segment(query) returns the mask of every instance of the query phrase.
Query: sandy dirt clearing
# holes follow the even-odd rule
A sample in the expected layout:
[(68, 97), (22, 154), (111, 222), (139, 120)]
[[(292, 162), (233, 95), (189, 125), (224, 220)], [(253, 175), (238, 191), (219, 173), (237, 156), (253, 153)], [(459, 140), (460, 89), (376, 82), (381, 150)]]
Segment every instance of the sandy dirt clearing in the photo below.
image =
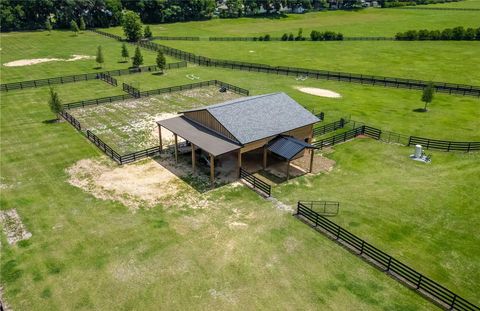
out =
[(331, 98), (341, 98), (342, 96), (338, 93), (328, 90), (319, 88), (307, 87), (294, 87), (298, 90), (304, 93), (317, 96)]
[(94, 56), (82, 55), (77, 55), (73, 54), (71, 58), (67, 59), (55, 58), (45, 58), (29, 59), (25, 59), (4, 63), (3, 65), (7, 67), (15, 67), (28, 66), (47, 62), (60, 61), (64, 61), (69, 62), (82, 60), (87, 59), (92, 59), (96, 58)]

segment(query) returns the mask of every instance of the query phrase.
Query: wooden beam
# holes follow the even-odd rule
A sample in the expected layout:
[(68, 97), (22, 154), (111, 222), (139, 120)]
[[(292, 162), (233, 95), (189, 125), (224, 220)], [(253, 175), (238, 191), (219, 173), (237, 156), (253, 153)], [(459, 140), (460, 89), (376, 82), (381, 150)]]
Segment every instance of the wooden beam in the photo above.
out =
[(240, 169), (242, 165), (242, 156), (241, 149), (239, 149), (238, 152), (237, 169), (237, 176), (240, 176)]
[(212, 187), (212, 188), (214, 187), (215, 175), (214, 164), (215, 158), (211, 153), (210, 156), (210, 179)]
[(192, 142), (191, 144), (191, 151), (192, 155), (191, 153), (192, 159), (192, 169), (194, 174), (197, 172), (195, 172), (196, 170), (196, 159), (195, 150), (195, 146)]
[(315, 149), (310, 149), (311, 154), (310, 157), (310, 162), (309, 173), (312, 173), (313, 166), (314, 154)]
[(174, 134), (174, 138), (175, 148), (174, 147), (175, 153), (175, 162), (178, 163), (178, 139), (177, 134)]
[(268, 152), (266, 145), (265, 145), (263, 149), (263, 169), (266, 169), (267, 165), (267, 150)]
[(290, 174), (289, 175), (290, 167), (290, 161), (287, 161), (287, 182), (289, 180)]
[(158, 124), (159, 138), (159, 147), (161, 153), (163, 149), (162, 139), (161, 126), (162, 125)]

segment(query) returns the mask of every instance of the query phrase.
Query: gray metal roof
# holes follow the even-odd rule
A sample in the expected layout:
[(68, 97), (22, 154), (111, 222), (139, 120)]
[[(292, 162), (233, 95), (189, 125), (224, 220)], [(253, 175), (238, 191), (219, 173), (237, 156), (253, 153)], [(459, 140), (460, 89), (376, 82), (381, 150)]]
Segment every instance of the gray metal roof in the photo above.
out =
[(221, 155), (232, 151), (240, 149), (240, 146), (228, 140), (205, 127), (182, 116), (181, 116), (168, 119), (157, 121), (157, 123), (190, 142), (215, 156)]
[(305, 149), (318, 149), (312, 145), (300, 140), (293, 137), (285, 136), (279, 136), (271, 141), (268, 145), (268, 149), (273, 153), (278, 155), (288, 160), (292, 159), (298, 154)]
[(184, 112), (206, 110), (224, 126), (242, 145), (265, 138), (273, 136), (308, 125), (318, 122), (319, 119), (286, 94), (282, 92), (241, 98), (210, 106), (186, 111)]

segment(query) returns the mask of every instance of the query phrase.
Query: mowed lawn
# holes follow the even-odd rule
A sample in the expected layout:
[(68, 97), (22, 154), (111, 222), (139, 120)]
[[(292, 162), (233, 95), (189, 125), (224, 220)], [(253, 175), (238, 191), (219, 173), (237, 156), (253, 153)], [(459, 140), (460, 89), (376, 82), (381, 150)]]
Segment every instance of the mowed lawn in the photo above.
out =
[(353, 41), (331, 42), (224, 42), (158, 41), (159, 43), (203, 56), (214, 58), (266, 64), (277, 66), (286, 66), (383, 76), (475, 85), (480, 85), (480, 62), (475, 60), (480, 54), (480, 42), (426, 41), (409, 42), (401, 41)]
[(378, 142), (371, 139), (356, 139), (355, 141), (336, 146), (333, 153), (328, 153), (327, 157), (337, 161), (334, 169), (327, 174), (299, 178), (274, 188), (274, 197), (292, 204), (299, 200), (328, 200), (341, 202), (339, 215), (329, 219), (340, 225), (420, 272), (475, 303), (479, 302), (480, 280), (480, 233), (477, 229), (480, 225), (480, 217), (478, 213), (480, 190), (480, 153), (474, 153), (425, 151), (432, 156), (432, 162), (428, 164), (413, 161), (408, 157), (413, 151), (413, 147), (405, 147)]
[[(125, 69), (132, 66), (130, 59), (125, 64), (121, 56), (121, 42), (87, 31), (76, 36), (70, 31), (53, 31), (49, 33), (45, 31), (37, 31), (35, 32), (20, 32), (4, 33), (0, 34), (1, 50), (1, 83), (6, 83), (70, 75), (117, 69)], [(86, 55), (94, 58), (74, 61), (54, 61), (25, 66), (9, 67), (4, 64), (14, 61), (42, 58), (48, 58), (71, 59), (73, 55)], [(155, 65), (156, 53), (146, 50), (142, 50), (145, 65)], [(105, 62), (102, 68), (98, 68), (95, 58), (98, 46), (102, 46)], [(134, 46), (127, 45), (131, 58), (134, 52)], [(167, 62), (176, 61), (167, 57)]]
[[(472, 11), (452, 11), (418, 10), (388, 9), (371, 8), (358, 11), (338, 11), (316, 12), (301, 14), (291, 14), (286, 17), (278, 18), (261, 18), (215, 19), (208, 21), (150, 25), (154, 36), (199, 36), (204, 38), (212, 36), (255, 36), (269, 34), (273, 36), (280, 36), (284, 33), (296, 33), (300, 27), (304, 29), (304, 35), (308, 35), (312, 30), (341, 32), (346, 36), (383, 36), (392, 37), (398, 32), (413, 29), (440, 29), (459, 26), (470, 27), (479, 27), (478, 20), (478, 12)], [(124, 35), (120, 26), (103, 30), (119, 35)]]
[[(437, 93), (427, 113), (420, 113), (413, 110), (424, 107), (421, 99), (422, 92), (418, 90), (401, 89), (362, 85), (354, 83), (342, 83), (335, 81), (308, 79), (304, 81), (297, 81), (294, 76), (287, 76), (197, 66), (166, 71), (165, 75), (157, 75), (149, 73), (124, 76), (119, 77), (119, 81), (134, 85), (142, 90), (149, 90), (216, 79), (247, 89), (254, 95), (275, 92), (285, 92), (304, 106), (318, 113), (322, 111), (326, 113), (327, 122), (334, 121), (341, 117), (350, 116), (353, 120), (362, 121), (382, 129), (408, 135), (413, 135), (432, 138), (459, 141), (480, 141), (480, 117), (479, 98), (467, 96), (456, 96)], [(313, 87), (331, 90), (340, 94), (343, 98), (328, 98), (311, 95), (299, 91), (297, 87)], [(191, 81), (187, 76), (192, 74), (201, 79)]]
[[(159, 206), (149, 209), (141, 209), (134, 213), (117, 202), (99, 199), (68, 184), (65, 169), (82, 159), (103, 157), (100, 152), (67, 123), (47, 124), (42, 121), (53, 118), (45, 103), (49, 96), (42, 92), (19, 99), (19, 94), (1, 93), (1, 158), (2, 178), (1, 209), (16, 208), (28, 230), (33, 234), (32, 238), (19, 246), (10, 246), (2, 233), (2, 263), (1, 276), (5, 301), (15, 310), (66, 310), (79, 309), (120, 310), (197, 309), (201, 310), (268, 309), (303, 309), (350, 310), (352, 306), (361, 310), (430, 310), (432, 305), (413, 292), (362, 261), (286, 213), (282, 212), (247, 188), (227, 186), (208, 193), (206, 198), (213, 203), (206, 209), (196, 209), (179, 202), (178, 206)], [(74, 101), (86, 96), (92, 90), (90, 85), (68, 84), (70, 92), (63, 94), (66, 101)], [(199, 196), (187, 186), (181, 193), (191, 196)], [(235, 221), (245, 223), (243, 227), (228, 226)]]
[(462, 1), (454, 2), (438, 3), (434, 5), (420, 5), (416, 7), (423, 8), (471, 8), (480, 9), (480, 1), (478, 0), (464, 0)]

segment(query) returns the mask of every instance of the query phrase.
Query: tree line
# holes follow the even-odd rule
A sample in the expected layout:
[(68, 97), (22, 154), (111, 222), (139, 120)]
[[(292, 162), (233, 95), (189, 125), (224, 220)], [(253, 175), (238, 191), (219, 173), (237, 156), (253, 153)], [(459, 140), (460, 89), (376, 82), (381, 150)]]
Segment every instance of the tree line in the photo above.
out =
[[(333, 7), (337, 9), (359, 9), (363, 7), (362, 0), (227, 0), (223, 1), (207, 0), (140, 0), (134, 1), (126, 0), (0, 0), (0, 27), (1, 31), (36, 29), (44, 28), (45, 21), (48, 19), (53, 28), (62, 29), (69, 28), (71, 20), (79, 20), (83, 18), (87, 27), (107, 27), (120, 25), (123, 11), (130, 10), (138, 13), (143, 23), (161, 23), (211, 19), (216, 16), (230, 18), (263, 14), (273, 14), (277, 15), (285, 9), (294, 10), (300, 8), (304, 10), (324, 10)], [(411, 4), (424, 4), (434, 2), (451, 1), (449, 0), (413, 0), (409, 1), (397, 0), (378, 0), (379, 5), (388, 6)]]
[(410, 41), (423, 40), (480, 40), (480, 27), (476, 29), (472, 28), (466, 28), (459, 26), (454, 28), (448, 28), (441, 30), (429, 30), (425, 29), (419, 30), (409, 30), (405, 32), (400, 32), (395, 35), (396, 40)]

